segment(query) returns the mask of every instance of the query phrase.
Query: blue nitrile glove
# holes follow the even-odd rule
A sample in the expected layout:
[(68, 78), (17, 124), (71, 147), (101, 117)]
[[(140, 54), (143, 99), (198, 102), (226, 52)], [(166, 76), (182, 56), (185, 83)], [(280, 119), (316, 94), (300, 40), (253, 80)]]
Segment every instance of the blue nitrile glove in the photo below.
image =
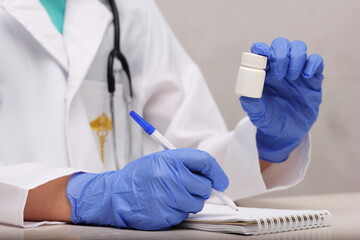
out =
[(67, 195), (72, 207), (71, 221), (76, 224), (83, 224), (113, 226), (119, 228), (131, 228), (145, 230), (156, 230), (165, 229), (177, 224), (187, 218), (189, 213), (195, 213), (201, 211), (205, 200), (209, 198), (212, 188), (223, 191), (228, 187), (229, 182), (227, 177), (214, 158), (207, 153), (199, 150), (183, 148), (184, 149), (167, 150), (148, 155), (129, 163), (121, 170), (97, 174), (87, 173), (76, 173), (70, 178), (67, 188)]
[(273, 41), (270, 49), (266, 43), (257, 43), (253, 44), (251, 51), (256, 54), (263, 55), (268, 57), (268, 63), (264, 89), (262, 98), (258, 99), (243, 97), (239, 98), (243, 108), (252, 122), (257, 128), (256, 140), (260, 159), (272, 162), (281, 162), (286, 160), (291, 152), (299, 145), (317, 118), (322, 96), (321, 85), (324, 77), (322, 73), (324, 66), (322, 57), (314, 53), (308, 57), (306, 52), (307, 48), (303, 42), (299, 41), (290, 42), (284, 38), (278, 38)]

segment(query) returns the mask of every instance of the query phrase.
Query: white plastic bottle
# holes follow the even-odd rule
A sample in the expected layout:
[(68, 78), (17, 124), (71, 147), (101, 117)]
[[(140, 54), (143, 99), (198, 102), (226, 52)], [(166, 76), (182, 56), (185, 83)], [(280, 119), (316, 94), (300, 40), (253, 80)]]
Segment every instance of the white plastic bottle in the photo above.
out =
[(239, 69), (236, 86), (235, 89), (235, 93), (240, 96), (244, 96), (254, 98), (261, 98), (263, 90), (265, 78), (266, 73), (264, 69), (266, 68), (267, 61), (267, 57), (247, 52), (244, 52), (242, 55), (241, 65)]

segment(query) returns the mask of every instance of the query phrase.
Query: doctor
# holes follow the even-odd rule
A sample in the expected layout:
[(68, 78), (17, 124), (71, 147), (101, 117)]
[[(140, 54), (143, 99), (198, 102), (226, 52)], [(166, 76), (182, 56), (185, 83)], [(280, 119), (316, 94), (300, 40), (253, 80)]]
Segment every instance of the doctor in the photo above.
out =
[[(123, 100), (129, 97), (128, 79), (120, 64), (115, 64), (116, 88), (114, 99), (114, 119), (110, 110), (109, 94), (107, 90), (107, 62), (109, 53), (114, 47), (114, 23), (108, 0), (16, 0), (0, 0), (0, 223), (22, 226), (29, 224), (25, 220), (40, 221), (50, 220), (150, 230), (167, 228), (184, 220), (189, 214), (200, 211), (212, 188), (224, 191), (235, 200), (271, 191), (289, 188), (302, 181), (309, 162), (309, 130), (317, 118), (321, 97), (323, 62), (319, 55), (307, 56), (305, 43), (298, 41), (291, 42), (283, 38), (275, 39), (270, 46), (264, 43), (254, 43), (251, 51), (269, 58), (264, 94), (261, 99), (240, 98), (241, 104), (249, 116), (239, 122), (234, 131), (228, 130), (198, 68), (183, 49), (165, 22), (152, 0), (116, 1), (121, 23), (121, 49), (128, 62), (132, 79), (132, 103)], [(163, 151), (138, 127), (131, 124), (127, 116), (128, 106), (140, 113), (180, 149)]]

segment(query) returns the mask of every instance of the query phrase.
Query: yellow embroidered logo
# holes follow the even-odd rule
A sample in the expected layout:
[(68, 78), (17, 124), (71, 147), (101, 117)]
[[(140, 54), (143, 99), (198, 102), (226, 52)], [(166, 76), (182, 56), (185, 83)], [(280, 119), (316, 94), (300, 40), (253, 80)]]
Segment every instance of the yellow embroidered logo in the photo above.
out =
[(101, 115), (92, 121), (90, 123), (91, 129), (97, 131), (96, 134), (97, 134), (100, 147), (100, 151), (101, 157), (102, 162), (104, 163), (105, 156), (105, 152), (104, 150), (106, 138), (108, 134), (108, 132), (112, 130), (112, 121), (110, 117), (108, 117), (105, 113), (101, 113), (103, 114)]

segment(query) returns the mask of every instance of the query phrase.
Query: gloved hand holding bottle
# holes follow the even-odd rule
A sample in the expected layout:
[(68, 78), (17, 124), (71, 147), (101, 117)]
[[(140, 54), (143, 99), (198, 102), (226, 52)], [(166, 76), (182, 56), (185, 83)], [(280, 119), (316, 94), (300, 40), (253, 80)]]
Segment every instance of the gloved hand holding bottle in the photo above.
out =
[(97, 174), (87, 173), (76, 173), (70, 178), (67, 188), (67, 195), (72, 206), (71, 221), (76, 224), (87, 224), (111, 226), (121, 228), (131, 228), (145, 230), (156, 230), (168, 228), (179, 223), (188, 217), (189, 213), (195, 213), (202, 210), (205, 200), (209, 198), (212, 188), (223, 192), (228, 186), (229, 180), (214, 158), (207, 153), (199, 150), (185, 148), (181, 149), (163, 151), (148, 155), (129, 163), (121, 170)]
[(321, 83), (324, 77), (322, 73), (324, 66), (322, 57), (316, 54), (307, 56), (307, 47), (303, 42), (299, 41), (290, 42), (284, 38), (278, 38), (273, 41), (270, 47), (264, 43), (254, 43), (251, 49), (252, 53), (258, 54), (268, 57), (268, 63), (263, 94), (260, 99), (244, 97), (239, 98), (242, 106), (252, 122), (257, 128), (256, 140), (260, 159), (271, 162), (281, 162), (286, 160), (291, 152), (299, 145), (306, 135), (317, 118), (322, 97)]

